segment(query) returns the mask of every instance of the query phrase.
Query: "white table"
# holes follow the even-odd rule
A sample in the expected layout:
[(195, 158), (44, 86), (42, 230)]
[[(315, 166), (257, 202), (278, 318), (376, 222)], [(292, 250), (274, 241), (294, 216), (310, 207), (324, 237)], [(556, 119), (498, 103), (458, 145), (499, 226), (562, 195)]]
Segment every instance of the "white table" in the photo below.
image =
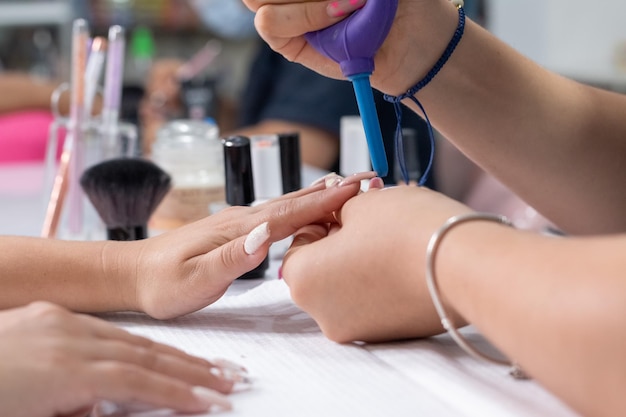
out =
[[(312, 319), (291, 302), (286, 285), (271, 272), (265, 280), (236, 282), (221, 300), (201, 311), (175, 320), (157, 321), (140, 314), (123, 313), (102, 315), (105, 319), (135, 333), (145, 335), (207, 358), (224, 357), (248, 366), (253, 380), (252, 389), (231, 395), (235, 409), (227, 415), (280, 417), (303, 416), (345, 417), (350, 416), (417, 416), (520, 417), (531, 416), (572, 417), (576, 415), (553, 396), (533, 381), (516, 381), (508, 376), (505, 368), (477, 361), (463, 353), (447, 336), (421, 340), (373, 345), (339, 345), (325, 339)], [(36, 165), (0, 166), (0, 233), (38, 235), (43, 202), (40, 193), (42, 169)], [(490, 349), (489, 343), (470, 329), (465, 334), (482, 349)], [(144, 416), (170, 416), (168, 411), (140, 414)], [(278, 263), (274, 259), (272, 272)]]

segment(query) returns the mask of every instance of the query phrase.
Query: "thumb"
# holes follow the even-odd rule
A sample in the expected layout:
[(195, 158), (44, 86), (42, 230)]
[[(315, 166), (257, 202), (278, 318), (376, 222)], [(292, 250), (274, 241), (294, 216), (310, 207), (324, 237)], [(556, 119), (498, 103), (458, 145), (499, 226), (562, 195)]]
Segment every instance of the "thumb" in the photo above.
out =
[(283, 279), (289, 285), (291, 277), (296, 276), (301, 276), (298, 270), (306, 267), (304, 263), (296, 261), (298, 252), (305, 257), (303, 259), (315, 259), (315, 257), (307, 258), (301, 251), (307, 251), (310, 247), (310, 245), (328, 236), (329, 230), (328, 225), (315, 224), (311, 224), (300, 229), (295, 233), (291, 244), (284, 256), (280, 272)]
[(268, 223), (264, 222), (252, 230), (248, 235), (237, 238), (208, 253), (204, 261), (211, 270), (210, 276), (214, 277), (216, 284), (228, 285), (238, 277), (252, 270), (261, 264), (268, 255), (271, 236)]

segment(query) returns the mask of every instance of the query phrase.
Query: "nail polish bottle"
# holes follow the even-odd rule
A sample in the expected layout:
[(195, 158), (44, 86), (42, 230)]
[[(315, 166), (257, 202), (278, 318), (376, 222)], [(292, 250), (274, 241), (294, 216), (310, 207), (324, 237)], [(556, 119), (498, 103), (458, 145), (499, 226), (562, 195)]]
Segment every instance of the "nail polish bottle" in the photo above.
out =
[(301, 165), (300, 136), (298, 132), (293, 132), (291, 133), (282, 133), (278, 135), (280, 154), (280, 162), (282, 178), (282, 190), (283, 194), (298, 190), (300, 189), (302, 184), (301, 173)]
[(268, 200), (279, 197), (282, 193), (280, 154), (278, 135), (274, 134), (251, 135), (250, 138), (253, 176), (255, 199), (255, 204), (259, 204)]
[[(422, 174), (419, 155), (419, 142), (417, 129), (412, 128), (402, 128), (402, 154), (407, 172), (409, 183), (418, 183)], [(401, 184), (405, 182), (405, 180), (401, 171), (399, 161), (396, 159), (394, 169), (394, 178), (397, 184)]]
[[(255, 197), (253, 177), (250, 139), (243, 136), (232, 136), (223, 140), (225, 176), (225, 191), (227, 204), (234, 206), (249, 206), (254, 202)], [(242, 275), (237, 279), (250, 279), (263, 278), (269, 266), (269, 259), (267, 256), (261, 264), (254, 269)]]

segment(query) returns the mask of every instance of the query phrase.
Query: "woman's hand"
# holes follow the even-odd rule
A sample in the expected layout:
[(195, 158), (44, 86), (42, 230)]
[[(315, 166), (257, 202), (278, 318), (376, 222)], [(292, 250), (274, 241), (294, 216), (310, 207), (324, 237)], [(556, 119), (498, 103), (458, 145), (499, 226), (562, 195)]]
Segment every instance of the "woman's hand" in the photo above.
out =
[(361, 179), (374, 177), (375, 173), (369, 172), (347, 178), (341, 183), (328, 188), (321, 184), (289, 194), (255, 207), (231, 207), (211, 216), (162, 235), (127, 245), (121, 244), (110, 244), (105, 249), (106, 265), (120, 265), (115, 275), (121, 278), (121, 292), (129, 309), (142, 311), (158, 319), (172, 318), (198, 310), (216, 301), (236, 278), (258, 266), (268, 254), (270, 244), (288, 237), (303, 226), (313, 223), (335, 221), (331, 214), (359, 192)]
[(145, 93), (139, 105), (139, 115), (142, 132), (142, 151), (144, 155), (150, 155), (152, 146), (155, 140), (158, 129), (162, 127), (165, 122), (173, 117), (178, 117), (182, 110), (182, 105), (179, 98), (180, 94), (180, 83), (176, 77), (178, 69), (183, 65), (182, 61), (175, 59), (163, 59), (154, 63), (148, 74), (145, 85)]
[[(404, 92), (427, 73), (443, 52), (453, 33), (458, 19), (456, 10), (448, 0), (400, 0), (395, 20), (388, 37), (375, 58), (376, 69), (371, 77), (372, 85), (384, 92), (396, 95)], [(343, 78), (339, 67), (336, 63), (320, 54), (307, 43), (303, 35), (308, 32), (319, 30), (336, 23), (363, 5), (363, 1), (337, 0), (244, 0), (247, 6), (256, 13), (255, 24), (260, 35), (272, 48), (292, 61), (298, 62), (324, 75), (335, 78)], [(386, 0), (367, 0), (371, 1), (388, 1)]]
[(230, 409), (230, 402), (222, 393), (229, 393), (238, 378), (243, 378), (243, 374), (227, 370), (230, 380), (220, 376), (224, 373), (222, 368), (202, 359), (188, 355), (176, 349), (136, 336), (96, 318), (72, 313), (53, 304), (38, 302), (25, 307), (0, 312), (0, 415), (18, 417), (50, 417), (64, 415), (85, 415), (97, 401), (106, 400), (122, 403), (138, 403), (190, 413), (204, 412), (213, 408)]
[[(329, 228), (324, 225), (307, 226), (296, 233), (292, 246), (285, 256), (282, 272), (295, 302), (315, 319), (323, 331), (330, 339), (340, 342), (356, 341), (376, 341), (427, 336), (441, 332), (442, 328), (429, 296), (424, 278), (426, 246), (431, 235), (451, 216), (470, 211), (466, 206), (430, 190), (411, 186), (400, 186), (381, 190), (371, 190), (348, 201), (338, 214), (339, 223)], [(456, 323), (463, 322), (457, 318)]]

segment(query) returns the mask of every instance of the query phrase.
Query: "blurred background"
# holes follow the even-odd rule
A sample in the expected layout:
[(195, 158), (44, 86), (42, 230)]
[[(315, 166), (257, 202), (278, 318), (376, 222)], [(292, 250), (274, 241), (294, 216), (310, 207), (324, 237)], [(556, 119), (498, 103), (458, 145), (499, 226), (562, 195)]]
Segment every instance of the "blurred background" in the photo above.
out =
[(69, 80), (69, 70), (72, 20), (79, 17), (87, 19), (93, 36), (107, 36), (108, 27), (117, 23), (126, 29), (127, 43), (124, 73), (124, 84), (126, 89), (124, 118), (134, 122), (136, 106), (131, 96), (139, 95), (151, 64), (161, 58), (187, 59), (204, 46), (209, 38), (218, 38), (222, 44), (220, 58), (207, 69), (220, 79), (217, 88), (225, 102), (235, 106), (247, 74), (248, 66), (259, 40), (251, 36), (239, 39), (222, 38), (205, 26), (187, 0), (0, 0), (0, 70), (25, 72), (43, 78), (62, 80)]
[[(125, 72), (126, 83), (141, 85), (146, 61), (163, 57), (188, 58), (211, 37), (219, 37), (203, 24), (187, 0), (0, 0), (0, 68), (24, 71), (51, 78), (67, 79), (71, 23), (74, 18), (81, 17), (88, 19), (94, 35), (105, 35), (109, 25), (118, 24), (126, 28), (129, 38), (137, 37), (134, 47), (128, 47)], [(595, 0), (592, 6), (581, 0), (527, 0), (522, 2), (513, 0), (468, 0), (466, 4), (467, 12), (495, 34), (532, 58), (552, 69), (584, 81), (623, 90), (626, 83), (626, 28), (618, 20), (626, 14), (626, 2), (618, 0)], [(246, 62), (252, 55), (257, 40), (248, 38), (238, 40), (226, 39), (223, 54), (215, 70), (229, 75), (220, 82), (221, 93), (233, 98), (237, 96), (245, 75)]]

